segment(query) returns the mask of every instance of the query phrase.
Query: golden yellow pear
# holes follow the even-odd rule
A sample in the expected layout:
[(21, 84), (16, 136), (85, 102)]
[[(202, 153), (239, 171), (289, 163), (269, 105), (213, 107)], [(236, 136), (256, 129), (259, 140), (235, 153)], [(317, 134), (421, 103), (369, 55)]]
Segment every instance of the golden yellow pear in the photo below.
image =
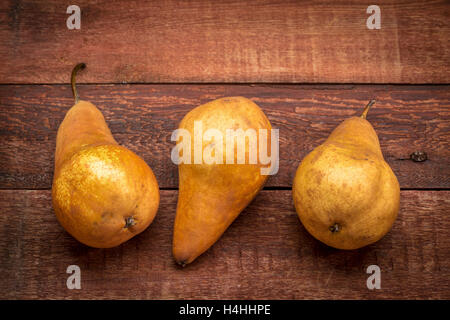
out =
[[(247, 160), (244, 164), (238, 164), (238, 147), (234, 148), (233, 161), (233, 165), (226, 161), (225, 142), (203, 137), (200, 147), (201, 154), (207, 153), (207, 147), (223, 145), (223, 149), (222, 164), (213, 163), (208, 165), (205, 160), (196, 164), (194, 160), (190, 164), (184, 163), (179, 164), (179, 192), (173, 239), (173, 254), (177, 263), (183, 266), (190, 263), (214, 244), (245, 207), (249, 204), (263, 186), (269, 175), (261, 175), (261, 168), (265, 166), (259, 162), (251, 164), (249, 160), (249, 139), (245, 139), (245, 156)], [(268, 131), (267, 145), (271, 145), (270, 137), (271, 124), (260, 108), (251, 100), (241, 97), (230, 97), (216, 100), (200, 106), (190, 111), (183, 119), (179, 125), (179, 129), (188, 131), (193, 138), (190, 153), (191, 159), (195, 160), (195, 136), (198, 138), (194, 128), (196, 124), (202, 127), (202, 131), (207, 134), (208, 130), (213, 130), (225, 139), (227, 130), (244, 130), (253, 129), (257, 134), (260, 128)], [(259, 155), (260, 143), (256, 149)]]
[(396, 177), (390, 167), (384, 160), (377, 135), (370, 123), (366, 119), (367, 112), (374, 101), (371, 101), (366, 107), (361, 117), (353, 117), (344, 121), (334, 130), (326, 141), (306, 156), (298, 167), (293, 184), (293, 197), (296, 210), (301, 221), (309, 233), (319, 240), (332, 247), (340, 249), (357, 249), (375, 242), (384, 236), (391, 228), (397, 216), (399, 208), (400, 192), (399, 184)]
[(75, 77), (78, 70), (84, 68), (85, 64), (79, 64), (73, 69), (71, 81), (76, 104), (67, 113), (57, 132), (55, 159), (55, 166), (52, 190), (53, 206), (57, 217), (62, 226), (75, 238), (86, 245), (99, 248), (107, 248), (117, 246), (146, 229), (154, 218), (159, 205), (159, 189), (154, 174), (145, 161), (128, 149), (119, 145), (113, 137), (101, 112), (90, 102), (79, 100), (75, 84)]

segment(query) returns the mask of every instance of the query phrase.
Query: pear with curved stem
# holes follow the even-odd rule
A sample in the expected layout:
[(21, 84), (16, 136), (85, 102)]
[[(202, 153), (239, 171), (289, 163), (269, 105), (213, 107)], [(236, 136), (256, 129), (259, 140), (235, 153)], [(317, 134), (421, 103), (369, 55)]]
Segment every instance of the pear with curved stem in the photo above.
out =
[(152, 171), (145, 161), (128, 149), (119, 145), (113, 137), (102, 114), (92, 103), (80, 100), (77, 90), (75, 80), (78, 71), (87, 67), (83, 62), (76, 65), (72, 72), (71, 83), (75, 104), (67, 113), (58, 130), (56, 141), (55, 164), (52, 192), (53, 206), (57, 217), (62, 226), (74, 237), (81, 242), (92, 247), (105, 248), (117, 246), (143, 231), (148, 227), (155, 217), (159, 204), (159, 188), (155, 177)]

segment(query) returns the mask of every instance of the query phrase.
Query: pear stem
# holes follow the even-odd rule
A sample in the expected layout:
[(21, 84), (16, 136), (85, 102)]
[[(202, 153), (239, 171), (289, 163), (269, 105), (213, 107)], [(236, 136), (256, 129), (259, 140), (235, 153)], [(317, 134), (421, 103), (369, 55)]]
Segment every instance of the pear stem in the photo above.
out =
[(76, 104), (80, 101), (79, 96), (76, 87), (76, 75), (79, 70), (83, 70), (86, 66), (86, 64), (84, 63), (80, 63), (76, 65), (72, 71), (71, 78), (71, 84), (73, 96)]
[(366, 119), (368, 112), (370, 108), (376, 101), (377, 100), (372, 99), (374, 100), (370, 100), (368, 104), (366, 106), (361, 116), (361, 118)]

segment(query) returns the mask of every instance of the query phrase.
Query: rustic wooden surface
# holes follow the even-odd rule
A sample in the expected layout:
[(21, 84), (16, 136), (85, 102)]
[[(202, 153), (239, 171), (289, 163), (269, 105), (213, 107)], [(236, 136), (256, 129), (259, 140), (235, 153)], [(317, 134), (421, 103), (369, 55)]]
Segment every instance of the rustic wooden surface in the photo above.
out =
[(354, 0), (340, 1), (254, 1), (250, 3), (238, 0), (216, 1), (195, 0), (191, 1), (94, 1), (82, 0), (75, 2), (82, 10), (80, 30), (68, 30), (66, 24), (68, 2), (57, 1), (7, 0), (0, 3), (0, 49), (2, 60), (0, 71), (0, 83), (65, 83), (73, 65), (82, 59), (90, 65), (93, 71), (79, 80), (93, 83), (148, 82), (269, 82), (299, 83), (450, 83), (450, 4), (448, 0), (432, 1), (384, 0), (375, 1), (381, 10), (381, 30), (370, 30), (366, 28), (367, 8), (371, 3)]
[[(197, 105), (219, 97), (241, 95), (252, 99), (262, 107), (274, 127), (280, 129), (280, 171), (268, 180), (267, 187), (291, 187), (297, 166), (303, 157), (322, 142), (341, 121), (353, 115), (360, 115), (364, 107), (371, 98), (376, 98), (377, 102), (370, 112), (368, 118), (378, 133), (384, 156), (398, 177), (402, 188), (450, 188), (450, 123), (450, 86), (323, 86), (199, 85), (112, 85), (92, 86), (79, 86), (80, 97), (94, 103), (102, 110), (117, 140), (143, 157), (152, 168), (161, 188), (178, 188), (177, 166), (170, 160), (171, 149), (176, 145), (170, 139), (171, 134), (186, 113)], [(0, 162), (8, 164), (0, 169), (0, 188), (21, 189), (34, 188), (44, 189), (51, 187), (56, 131), (66, 112), (73, 103), (70, 86), (0, 86), (0, 106), (5, 111), (0, 113)], [(411, 152), (425, 151), (430, 159), (420, 164), (408, 160)]]
[[(82, 29), (71, 31), (66, 28), (66, 3), (55, 1), (8, 0), (0, 2), (0, 145), (0, 299), (203, 299), (450, 299), (450, 46), (450, 1), (380, 0), (382, 30), (367, 30), (367, 5), (356, 1), (256, 1), (250, 6), (244, 1), (77, 1), (82, 10)], [(171, 242), (178, 187), (177, 167), (170, 161), (170, 135), (187, 111), (212, 99), (238, 95), (248, 97), (261, 106), (275, 128), (280, 129), (280, 172), (269, 179), (264, 189), (210, 250), (184, 269), (175, 265), (171, 256)], [(143, 157), (154, 170), (161, 188), (161, 205), (154, 223), (140, 235), (114, 249), (93, 249), (78, 243), (58, 224), (51, 205), (51, 185), (56, 131), (72, 101), (68, 80), (72, 66), (82, 60), (89, 65), (79, 76), (81, 96), (100, 107), (117, 140)], [(309, 236), (297, 217), (292, 203), (291, 186), (296, 168), (303, 157), (326, 138), (334, 127), (347, 117), (360, 114), (363, 106), (372, 98), (378, 99), (368, 118), (378, 133), (385, 158), (396, 174), (401, 184), (401, 209), (392, 230), (379, 242), (359, 250), (343, 251), (327, 247)], [(82, 273), (82, 290), (68, 290), (66, 268), (73, 264), (79, 265)], [(373, 263), (381, 267), (381, 290), (366, 289), (367, 267)], [(416, 151), (426, 152), (429, 160), (419, 163), (409, 160), (409, 155)]]
[[(450, 299), (450, 267), (448, 257), (450, 246), (450, 219), (446, 218), (450, 205), (450, 191), (401, 191), (401, 210), (392, 230), (380, 242), (359, 250), (343, 251), (326, 247), (310, 236), (300, 223), (294, 209), (290, 190), (262, 191), (212, 248), (183, 270), (174, 263), (171, 254), (171, 239), (178, 191), (161, 191), (161, 206), (153, 224), (139, 236), (114, 249), (94, 249), (80, 244), (65, 232), (58, 223), (51, 208), (51, 193), (47, 190), (0, 191), (0, 233), (8, 236), (0, 241), (1, 269), (0, 294), (2, 298), (68, 298), (101, 298), (190, 299), (194, 298), (239, 299), (305, 299), (399, 298), (412, 299)], [(81, 268), (81, 290), (68, 290), (66, 286), (66, 268), (74, 263)], [(366, 288), (367, 266), (377, 264), (381, 269), (381, 289), (371, 291)]]

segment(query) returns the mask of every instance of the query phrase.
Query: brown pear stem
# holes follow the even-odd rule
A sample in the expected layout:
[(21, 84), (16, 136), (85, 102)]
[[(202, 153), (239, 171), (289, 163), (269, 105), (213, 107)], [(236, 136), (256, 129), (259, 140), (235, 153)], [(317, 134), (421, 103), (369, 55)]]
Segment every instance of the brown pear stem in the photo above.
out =
[(370, 108), (376, 101), (377, 100), (372, 99), (374, 100), (370, 100), (368, 104), (366, 106), (361, 116), (361, 118), (366, 119), (367, 115), (368, 112)]
[(80, 63), (76, 65), (72, 71), (71, 78), (71, 84), (73, 96), (76, 104), (80, 101), (79, 96), (76, 87), (76, 75), (79, 70), (83, 70), (86, 66), (86, 64), (84, 63)]

